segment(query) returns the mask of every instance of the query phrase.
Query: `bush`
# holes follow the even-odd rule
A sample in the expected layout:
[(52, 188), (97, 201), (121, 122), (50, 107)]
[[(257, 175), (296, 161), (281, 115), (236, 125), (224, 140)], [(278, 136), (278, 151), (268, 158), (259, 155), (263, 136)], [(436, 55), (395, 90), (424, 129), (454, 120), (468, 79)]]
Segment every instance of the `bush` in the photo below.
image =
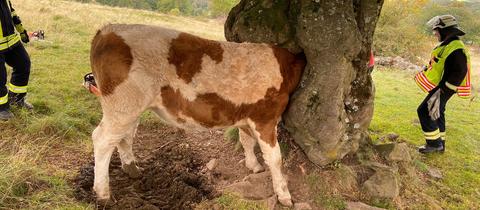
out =
[(173, 8), (175, 9), (171, 9), (168, 13), (171, 15), (176, 15), (177, 16), (181, 14), (180, 10), (177, 8)]
[(411, 61), (418, 64), (422, 64), (428, 60), (429, 54), (433, 46), (434, 46), (435, 38), (425, 34), (423, 29), (426, 23), (419, 17), (423, 8), (427, 2), (423, 1), (407, 0), (398, 1), (392, 0), (386, 0), (384, 4), (380, 18), (377, 24), (377, 27), (374, 38), (374, 49), (377, 54), (384, 56), (398, 56), (409, 59)]

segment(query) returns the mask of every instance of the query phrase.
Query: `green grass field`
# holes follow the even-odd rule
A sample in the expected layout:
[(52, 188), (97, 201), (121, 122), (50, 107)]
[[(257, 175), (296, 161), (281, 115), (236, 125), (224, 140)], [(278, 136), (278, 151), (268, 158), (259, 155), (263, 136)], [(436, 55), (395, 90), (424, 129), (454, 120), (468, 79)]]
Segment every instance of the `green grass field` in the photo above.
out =
[[(223, 25), (217, 21), (207, 20), (197, 20), (130, 9), (114, 8), (55, 0), (14, 0), (14, 6), (29, 31), (40, 29), (46, 30), (46, 41), (29, 43), (26, 47), (32, 58), (32, 70), (29, 99), (36, 108), (34, 113), (29, 113), (19, 110), (13, 110), (17, 118), (8, 122), (0, 122), (0, 209), (92, 209), (93, 205), (77, 202), (73, 196), (71, 181), (77, 172), (69, 167), (91, 157), (92, 148), (90, 134), (101, 118), (100, 108), (96, 98), (81, 87), (84, 74), (90, 72), (89, 59), (90, 41), (98, 28), (107, 23), (141, 23), (166, 26), (213, 39), (223, 39)], [(480, 117), (480, 103), (476, 100), (471, 102), (454, 98), (447, 107), (448, 146), (446, 154), (429, 156), (418, 160), (428, 165), (441, 169), (444, 175), (444, 180), (434, 181), (425, 192), (439, 201), (445, 209), (465, 209), (480, 208), (477, 203), (480, 198), (480, 147), (478, 143), (480, 137), (478, 121)], [(411, 74), (393, 70), (378, 69), (373, 73), (377, 92), (375, 107), (375, 115), (371, 127), (374, 138), (394, 131), (409, 143), (419, 145), (423, 143), (422, 134), (416, 119), (416, 107), (424, 97), (413, 81)], [(232, 197), (223, 197), (218, 202), (227, 207)]]

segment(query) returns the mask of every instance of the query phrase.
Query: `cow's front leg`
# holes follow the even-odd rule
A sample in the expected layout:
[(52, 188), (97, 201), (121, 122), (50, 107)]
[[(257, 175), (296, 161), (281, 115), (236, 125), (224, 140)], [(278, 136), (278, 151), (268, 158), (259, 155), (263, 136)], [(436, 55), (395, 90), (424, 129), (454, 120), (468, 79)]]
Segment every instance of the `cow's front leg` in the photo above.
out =
[(108, 172), (111, 156), (115, 148), (115, 143), (111, 141), (108, 135), (107, 131), (102, 123), (94, 130), (92, 137), (93, 139), (95, 164), (94, 169), (94, 184), (93, 188), (96, 194), (98, 200), (107, 201), (110, 197), (109, 178), (109, 174)]
[(265, 162), (269, 167), (271, 173), (274, 191), (277, 196), (280, 203), (285, 206), (291, 206), (293, 205), (290, 193), (287, 184), (287, 182), (281, 170), (282, 165), (282, 161), (280, 148), (277, 140), (276, 123), (272, 123), (272, 124), (264, 126), (258, 125), (256, 127), (256, 135), (259, 139), (258, 142), (260, 147), (262, 151)]

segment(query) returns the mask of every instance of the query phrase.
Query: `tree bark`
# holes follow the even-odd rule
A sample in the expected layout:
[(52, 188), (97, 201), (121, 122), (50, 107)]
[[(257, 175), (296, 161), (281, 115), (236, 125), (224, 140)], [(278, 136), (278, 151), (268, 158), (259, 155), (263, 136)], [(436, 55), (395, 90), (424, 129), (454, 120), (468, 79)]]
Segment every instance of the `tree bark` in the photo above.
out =
[(367, 138), (367, 130), (373, 114), (374, 85), (367, 67), (376, 24), (383, 4), (383, 0), (242, 0), (239, 4), (231, 10), (225, 26), (225, 33), (227, 40), (238, 42), (258, 42), (271, 43), (286, 48), (295, 53), (304, 52), (307, 58), (308, 63), (298, 88), (292, 97), (289, 107), (283, 116), (286, 127), (310, 159), (316, 164), (323, 165), (342, 158), (349, 153), (356, 152), (363, 139)]

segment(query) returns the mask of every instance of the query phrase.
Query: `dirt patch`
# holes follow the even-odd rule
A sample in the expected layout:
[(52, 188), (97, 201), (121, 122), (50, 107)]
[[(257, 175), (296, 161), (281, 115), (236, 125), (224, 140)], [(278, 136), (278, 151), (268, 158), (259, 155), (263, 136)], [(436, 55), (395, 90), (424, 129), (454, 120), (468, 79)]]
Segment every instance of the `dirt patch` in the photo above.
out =
[[(212, 200), (230, 187), (240, 185), (245, 181), (249, 181), (248, 177), (256, 177), (245, 167), (243, 151), (234, 149), (237, 142), (224, 140), (222, 131), (188, 132), (163, 125), (159, 122), (143, 122), (137, 133), (133, 147), (138, 164), (142, 169), (142, 177), (138, 179), (131, 179), (121, 169), (121, 164), (116, 152), (110, 165), (110, 183), (113, 202), (106, 205), (104, 209), (193, 209), (201, 202), (200, 209), (213, 209), (221, 205)], [(293, 138), (280, 126), (278, 130), (279, 140), (283, 156), (283, 168), (294, 203), (309, 203), (314, 209), (323, 208), (326, 204), (321, 200), (330, 199), (333, 203), (345, 200), (363, 200), (367, 198), (360, 191), (359, 186), (372, 175), (373, 171), (362, 165), (356, 155), (350, 155), (340, 162), (321, 167), (316, 166), (309, 161), (299, 146), (295, 144)], [(75, 187), (75, 195), (77, 199), (95, 204), (95, 195), (92, 191), (93, 181), (93, 156), (90, 162), (80, 168), (79, 174), (73, 182)], [(251, 196), (253, 200), (259, 200), (263, 202), (269, 199), (264, 199), (272, 194), (270, 173), (268, 169), (255, 183), (263, 183), (245, 187), (248, 193), (263, 192), (258, 196)], [(217, 160), (215, 166), (209, 171), (205, 165), (213, 159)], [(261, 152), (256, 148), (257, 157), (262, 165), (267, 168), (261, 157)], [(278, 204), (271, 209), (283, 209)], [(377, 159), (374, 155), (367, 159)], [(320, 197), (324, 193), (326, 198)], [(105, 206), (96, 206), (103, 209)]]
[[(251, 173), (245, 166), (243, 151), (234, 149), (236, 143), (224, 140), (222, 131), (192, 132), (186, 132), (182, 130), (166, 126), (158, 122), (147, 122), (140, 125), (133, 147), (138, 164), (142, 168), (143, 176), (139, 179), (131, 179), (121, 169), (121, 163), (115, 151), (110, 166), (110, 185), (114, 202), (107, 205), (105, 209), (131, 209), (135, 208), (154, 209), (192, 209), (199, 202), (212, 199), (219, 195), (222, 191), (233, 184), (240, 182)], [(306, 184), (304, 180), (305, 176), (299, 176), (299, 174), (305, 175), (312, 172), (315, 167), (307, 160), (303, 152), (294, 144), (292, 139), (283, 129), (279, 129), (279, 138), (284, 155), (284, 171), (287, 177), (294, 202), (304, 201), (310, 197)], [(75, 192), (75, 197), (79, 200), (95, 204), (95, 195), (92, 191), (93, 181), (93, 157), (91, 157), (89, 163), (81, 167), (77, 176), (73, 181)], [(213, 159), (217, 159), (218, 164), (212, 171), (206, 170), (206, 163)], [(257, 157), (264, 166), (260, 150), (256, 148)], [(271, 182), (269, 171), (264, 182)]]
[[(155, 149), (151, 149), (148, 154), (148, 158), (138, 160), (138, 166), (144, 169), (141, 179), (131, 179), (121, 170), (121, 163), (116, 153), (113, 157), (110, 166), (110, 183), (113, 201), (106, 204), (106, 206), (98, 206), (107, 209), (191, 209), (198, 203), (207, 199), (213, 199), (217, 194), (213, 186), (204, 169), (205, 161), (201, 159), (198, 153), (189, 148), (190, 144), (180, 141), (173, 142), (169, 141), (164, 144), (159, 144)], [(74, 181), (75, 185), (75, 195), (78, 200), (95, 203), (95, 196), (91, 189), (93, 185), (93, 161), (87, 165), (82, 167), (79, 174)], [(173, 136), (181, 136), (182, 132), (173, 130)], [(142, 149), (146, 150), (145, 146), (150, 147), (144, 143)]]
[(86, 153), (84, 148), (80, 147), (77, 145), (71, 146), (73, 145), (69, 145), (61, 144), (63, 145), (54, 144), (50, 146), (49, 145), (48, 154), (42, 159), (43, 163), (50, 165), (49, 170), (49, 174), (55, 174), (59, 169), (63, 170), (72, 171), (78, 171), (81, 167), (89, 162), (89, 160), (85, 158), (89, 153)]

